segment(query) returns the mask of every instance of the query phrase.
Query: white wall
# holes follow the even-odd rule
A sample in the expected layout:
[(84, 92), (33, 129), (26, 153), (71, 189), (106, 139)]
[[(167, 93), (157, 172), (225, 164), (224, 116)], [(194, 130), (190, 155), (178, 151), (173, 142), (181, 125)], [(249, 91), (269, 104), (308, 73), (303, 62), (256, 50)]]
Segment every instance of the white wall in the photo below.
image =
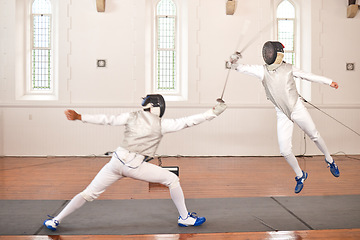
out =
[[(16, 96), (16, 71), (19, 59), (17, 54), (21, 33), (19, 29), (19, 7), (28, 0), (0, 1), (0, 135), (0, 155), (98, 155), (116, 148), (122, 141), (122, 127), (97, 126), (67, 121), (63, 114), (64, 109), (73, 108), (82, 113), (97, 113), (116, 114), (137, 109), (142, 97), (146, 95), (146, 82), (148, 78), (148, 38), (149, 14), (147, 0), (107, 0), (105, 13), (96, 12), (95, 1), (85, 0), (66, 0), (57, 2), (59, 19), (58, 34), (59, 60), (57, 64), (59, 75), (59, 99), (54, 101), (32, 101), (20, 99)], [(276, 2), (272, 0), (237, 0), (237, 10), (234, 16), (225, 15), (225, 0), (188, 0), (188, 80), (188, 100), (180, 102), (167, 102), (165, 117), (170, 118), (184, 116), (204, 111), (213, 106), (221, 94), (226, 75), (223, 63), (235, 49), (245, 21), (250, 21), (248, 30), (242, 39), (241, 47), (251, 40), (273, 17), (272, 9)], [(360, 133), (360, 95), (356, 93), (360, 87), (360, 13), (353, 19), (346, 19), (346, 1), (305, 0), (296, 2), (300, 9), (301, 31), (306, 37), (301, 45), (302, 58), (301, 62), (307, 70), (332, 78), (339, 83), (340, 87), (337, 91), (325, 85), (312, 84), (312, 102)], [(224, 98), (229, 106), (226, 112), (218, 118), (193, 128), (164, 136), (157, 154), (168, 155), (279, 155), (276, 133), (276, 118), (274, 109), (266, 98), (261, 83), (252, 77), (231, 72)], [(310, 112), (331, 153), (343, 151), (349, 154), (359, 154), (360, 137), (311, 107)], [(274, 38), (273, 28), (261, 33), (243, 54), (243, 63), (262, 64), (261, 49), (263, 42)], [(293, 143), (294, 153), (301, 154), (306, 150), (302, 132), (295, 127)], [(314, 144), (307, 140), (306, 154), (321, 154)], [(106, 69), (96, 68), (96, 59), (107, 59), (108, 65)], [(355, 71), (345, 71), (345, 62), (355, 62)]]

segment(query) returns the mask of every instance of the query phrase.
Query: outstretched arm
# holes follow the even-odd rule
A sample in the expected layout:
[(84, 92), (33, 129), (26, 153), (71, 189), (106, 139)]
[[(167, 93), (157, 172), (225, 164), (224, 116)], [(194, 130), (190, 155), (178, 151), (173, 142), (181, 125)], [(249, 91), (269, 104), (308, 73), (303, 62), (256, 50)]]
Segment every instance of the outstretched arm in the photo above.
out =
[(99, 124), (102, 125), (123, 125), (126, 123), (129, 116), (129, 113), (124, 113), (119, 115), (113, 116), (109, 116), (101, 114), (96, 115), (84, 114), (82, 115), (73, 110), (65, 110), (65, 114), (68, 120), (79, 120), (85, 123)]
[(263, 80), (264, 76), (264, 67), (261, 65), (254, 65), (242, 64), (238, 62), (241, 57), (241, 53), (237, 52), (236, 53), (230, 56), (230, 60), (226, 62), (226, 68), (230, 70), (231, 69), (235, 70), (239, 72), (253, 76), (258, 78), (261, 80)]
[(227, 107), (225, 103), (219, 103), (216, 105), (211, 109), (203, 113), (190, 116), (176, 119), (162, 119), (161, 125), (163, 134), (167, 133), (174, 132), (190, 127), (197, 125), (206, 121), (207, 120), (209, 121), (220, 115), (223, 111), (224, 112)]
[(339, 87), (337, 83), (330, 79), (326, 77), (313, 74), (313, 73), (306, 72), (301, 70), (294, 67), (293, 69), (293, 73), (294, 77), (300, 78), (305, 80), (313, 82), (326, 84), (336, 89)]
[(235, 69), (236, 71), (249, 75), (256, 77), (261, 80), (263, 80), (264, 76), (264, 66), (260, 65), (249, 65), (239, 64)]

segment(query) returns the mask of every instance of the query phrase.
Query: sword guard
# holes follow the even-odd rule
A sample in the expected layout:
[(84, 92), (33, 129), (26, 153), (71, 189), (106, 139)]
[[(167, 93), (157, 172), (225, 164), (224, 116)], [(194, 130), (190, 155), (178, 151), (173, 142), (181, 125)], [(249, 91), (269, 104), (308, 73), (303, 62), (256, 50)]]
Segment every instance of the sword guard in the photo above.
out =
[(237, 52), (236, 50), (235, 54), (239, 56), (239, 58), (242, 58), (241, 52)]
[(222, 98), (218, 98), (216, 101), (220, 103), (225, 103), (223, 99)]
[(231, 69), (231, 67), (232, 63), (229, 61), (225, 61), (225, 69)]

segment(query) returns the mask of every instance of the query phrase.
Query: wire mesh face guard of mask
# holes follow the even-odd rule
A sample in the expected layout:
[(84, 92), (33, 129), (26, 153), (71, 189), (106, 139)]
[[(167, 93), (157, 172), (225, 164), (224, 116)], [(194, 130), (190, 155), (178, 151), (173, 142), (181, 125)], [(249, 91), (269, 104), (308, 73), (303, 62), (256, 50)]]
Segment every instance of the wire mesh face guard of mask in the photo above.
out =
[(284, 53), (284, 48), (283, 44), (277, 41), (269, 41), (264, 44), (262, 51), (263, 58), (266, 64), (270, 65), (274, 63), (277, 57), (277, 53), (280, 52)]
[(148, 94), (143, 100), (141, 105), (146, 109), (157, 107), (158, 107), (160, 108), (160, 112), (159, 117), (162, 117), (165, 111), (166, 106), (165, 101), (162, 95), (158, 94)]

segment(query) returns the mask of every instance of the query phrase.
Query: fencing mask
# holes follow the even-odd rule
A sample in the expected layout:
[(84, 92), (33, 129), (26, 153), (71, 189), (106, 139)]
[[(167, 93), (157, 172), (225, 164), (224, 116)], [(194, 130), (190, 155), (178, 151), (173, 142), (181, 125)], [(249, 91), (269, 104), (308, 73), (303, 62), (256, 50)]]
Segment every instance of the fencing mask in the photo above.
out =
[(145, 111), (149, 111), (154, 114), (159, 115), (157, 116), (162, 117), (165, 111), (165, 106), (166, 108), (165, 101), (162, 95), (158, 94), (149, 94), (144, 98), (143, 99), (142, 104), (143, 108)]
[(263, 58), (266, 63), (266, 64), (270, 65), (274, 63), (277, 57), (278, 53), (279, 52), (284, 53), (284, 48), (283, 44), (277, 41), (267, 41), (264, 45), (262, 51)]

